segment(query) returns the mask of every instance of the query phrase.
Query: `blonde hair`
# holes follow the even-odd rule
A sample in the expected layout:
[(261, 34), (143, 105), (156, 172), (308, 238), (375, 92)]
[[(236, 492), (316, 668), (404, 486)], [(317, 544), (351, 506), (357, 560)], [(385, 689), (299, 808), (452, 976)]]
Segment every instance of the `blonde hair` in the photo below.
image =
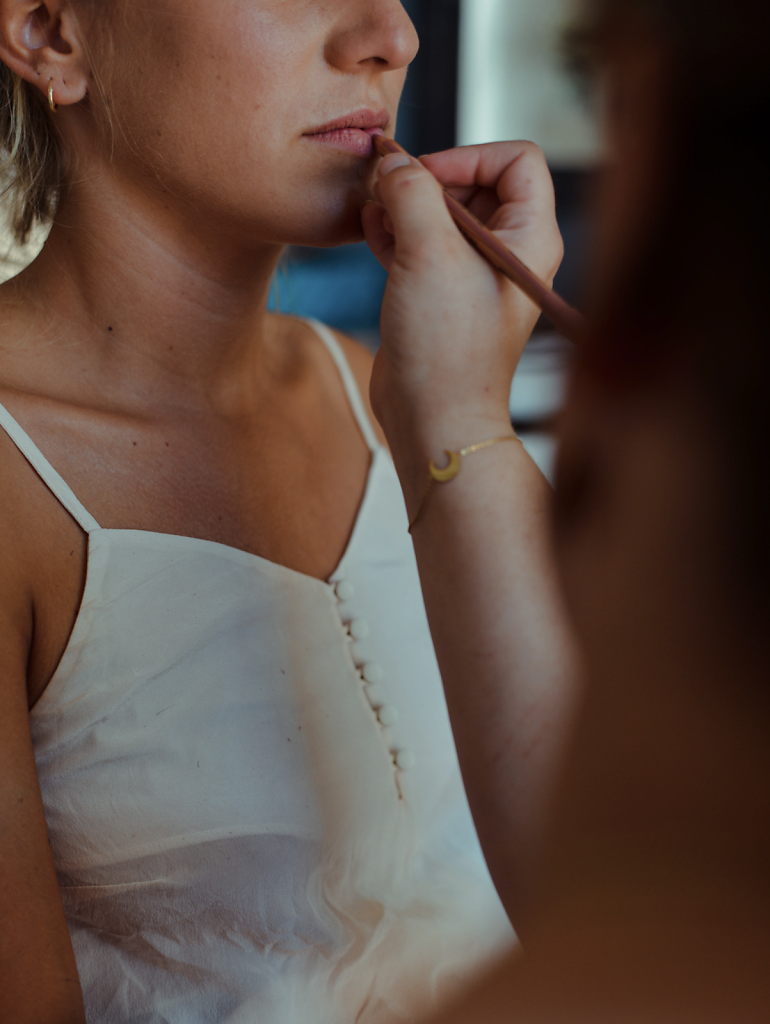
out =
[(0, 61), (0, 194), (10, 216), (10, 230), (17, 243), (24, 245), (36, 224), (45, 224), (53, 218), (64, 179), (64, 162), (61, 141), (46, 100), (39, 89), (22, 79)]

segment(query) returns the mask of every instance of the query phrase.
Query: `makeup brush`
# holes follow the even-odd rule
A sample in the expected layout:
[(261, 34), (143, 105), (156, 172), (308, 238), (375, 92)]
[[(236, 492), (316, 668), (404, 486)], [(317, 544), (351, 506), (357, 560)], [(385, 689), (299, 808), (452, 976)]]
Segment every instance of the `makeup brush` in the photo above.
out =
[[(534, 274), (488, 229), (465, 207), (444, 189), (444, 198), (451, 216), (464, 235), (484, 257), (527, 295), (544, 313), (563, 337), (578, 344), (585, 335), (587, 324), (582, 314), (568, 304)], [(400, 154), (409, 155), (396, 141), (378, 134), (373, 136), (373, 141), (379, 155)]]

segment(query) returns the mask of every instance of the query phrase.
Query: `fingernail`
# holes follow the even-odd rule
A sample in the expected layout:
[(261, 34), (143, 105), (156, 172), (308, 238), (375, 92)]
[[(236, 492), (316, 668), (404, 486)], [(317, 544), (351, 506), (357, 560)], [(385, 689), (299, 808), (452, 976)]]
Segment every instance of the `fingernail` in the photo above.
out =
[(412, 162), (409, 156), (402, 154), (393, 154), (386, 157), (382, 160), (379, 166), (379, 176), (383, 177), (400, 167), (407, 166)]

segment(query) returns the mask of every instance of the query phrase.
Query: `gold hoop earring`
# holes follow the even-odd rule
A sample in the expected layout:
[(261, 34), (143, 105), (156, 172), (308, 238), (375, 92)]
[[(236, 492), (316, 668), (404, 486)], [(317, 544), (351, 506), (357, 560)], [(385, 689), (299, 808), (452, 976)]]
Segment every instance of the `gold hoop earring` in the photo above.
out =
[(49, 106), (52, 112), (56, 112), (58, 108), (58, 104), (54, 101), (53, 94), (53, 83), (50, 81), (48, 89), (48, 98)]

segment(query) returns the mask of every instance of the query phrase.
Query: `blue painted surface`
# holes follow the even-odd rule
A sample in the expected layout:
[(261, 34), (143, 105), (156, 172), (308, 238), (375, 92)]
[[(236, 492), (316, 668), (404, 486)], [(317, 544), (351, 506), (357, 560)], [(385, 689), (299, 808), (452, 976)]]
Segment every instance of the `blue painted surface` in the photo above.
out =
[(288, 314), (314, 317), (338, 329), (353, 333), (376, 331), (379, 325), (379, 314), (387, 275), (365, 243), (329, 249), (309, 250), (289, 250), (274, 279), (269, 307)]

